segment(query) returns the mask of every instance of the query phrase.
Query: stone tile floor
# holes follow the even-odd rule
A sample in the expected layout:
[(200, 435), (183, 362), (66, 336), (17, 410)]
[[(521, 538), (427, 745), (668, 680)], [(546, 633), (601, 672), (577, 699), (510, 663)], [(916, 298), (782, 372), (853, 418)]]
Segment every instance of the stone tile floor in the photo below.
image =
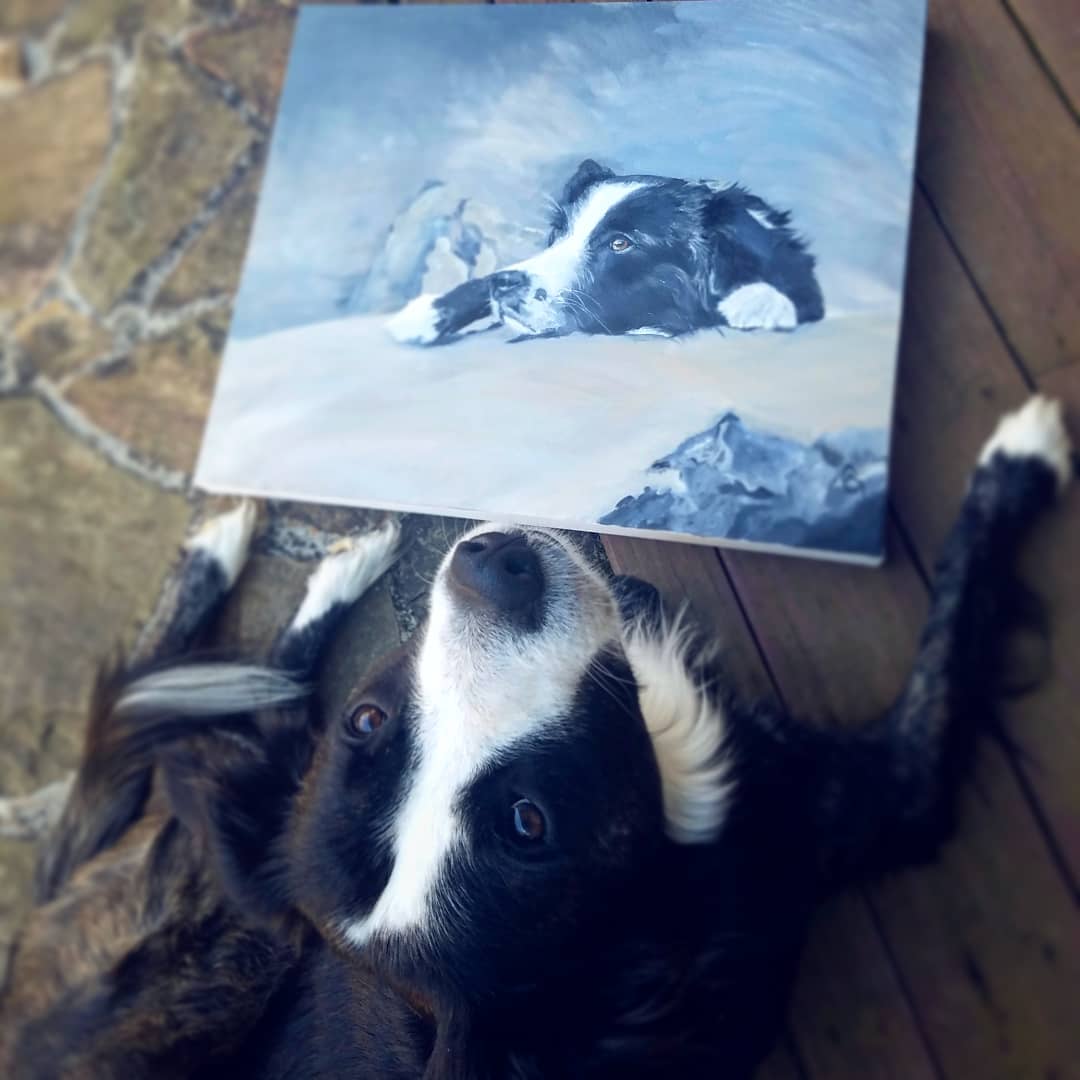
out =
[[(129, 647), (169, 597), (168, 582), (184, 534), (214, 506), (188, 487), (237, 283), (295, 12), (273, 0), (2, 0), (0, 15), (0, 340), (0, 795), (26, 792), (64, 775), (77, 759), (87, 693), (97, 665), (118, 647)], [(381, 515), (287, 503), (264, 504), (253, 558), (219, 631), (225, 641), (258, 650), (295, 603), (312, 562), (338, 536), (370, 527)], [(422, 616), (426, 583), (460, 522), (415, 518), (405, 523), (407, 551), (396, 569), (359, 607), (330, 663), (330, 690), (344, 691), (371, 657), (410, 633)], [(0, 981), (10, 940), (28, 900), (33, 845), (0, 836)]]

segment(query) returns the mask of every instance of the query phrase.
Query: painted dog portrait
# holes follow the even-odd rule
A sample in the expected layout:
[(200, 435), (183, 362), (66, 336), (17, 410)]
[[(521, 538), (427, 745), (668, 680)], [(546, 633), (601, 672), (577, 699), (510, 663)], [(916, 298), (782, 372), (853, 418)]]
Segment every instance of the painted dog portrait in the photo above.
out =
[(319, 704), (319, 663), (345, 612), (394, 561), (399, 529), (393, 519), (328, 551), (266, 662), (212, 662), (198, 655), (199, 639), (242, 570), (255, 521), (251, 502), (206, 523), (186, 545), (174, 612), (148, 656), (102, 674), (90, 711), (82, 760), (59, 817), (39, 853), (36, 904), (17, 942), (0, 1004), (0, 1074), (13, 1080), (132, 1080), (191, 1077), (272, 1080), (336, 1077), (594, 1080), (748, 1078), (778, 1036), (811, 914), (830, 892), (933, 858), (952, 830), (954, 804), (983, 734), (995, 732), (993, 673), (1002, 655), (1014, 564), (1029, 528), (1065, 494), (1073, 471), (1059, 405), (1038, 397), (1004, 418), (984, 446), (937, 564), (928, 616), (908, 679), (891, 708), (860, 726), (824, 727), (792, 718), (778, 702), (741, 700), (712, 644), (666, 608), (650, 583), (604, 573), (558, 532), (493, 524), (472, 528), (448, 550), (431, 586), (428, 622), (368, 671), (356, 670), (341, 709)]
[(503, 324), (523, 338), (573, 333), (677, 336), (705, 328), (728, 327), (739, 330), (788, 330), (824, 317), (824, 301), (814, 273), (814, 258), (790, 224), (790, 217), (741, 187), (650, 176), (620, 176), (587, 158), (568, 181), (555, 207), (547, 247), (538, 254), (486, 276), (470, 280), (440, 296), (420, 295), (388, 322), (397, 341), (420, 345), (444, 344), (466, 333)]
[(919, 5), (876, 3), (872, 18), (842, 0), (783, 0), (616, 4), (314, 5), (300, 9), (253, 228), (195, 478), (202, 490), (544, 526), (743, 546), (875, 564), (883, 558), (889, 454), (912, 185), (925, 12)]

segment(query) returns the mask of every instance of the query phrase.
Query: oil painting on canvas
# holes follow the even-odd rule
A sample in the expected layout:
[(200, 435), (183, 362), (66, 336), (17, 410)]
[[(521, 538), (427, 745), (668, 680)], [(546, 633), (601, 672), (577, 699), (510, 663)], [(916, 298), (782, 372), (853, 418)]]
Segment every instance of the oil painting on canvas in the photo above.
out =
[(739, 544), (872, 562), (881, 558), (892, 405), (921, 65), (924, 10), (919, 2), (820, 0), (710, 0), (696, 3), (302, 9), (246, 266), (196, 478), (207, 489)]

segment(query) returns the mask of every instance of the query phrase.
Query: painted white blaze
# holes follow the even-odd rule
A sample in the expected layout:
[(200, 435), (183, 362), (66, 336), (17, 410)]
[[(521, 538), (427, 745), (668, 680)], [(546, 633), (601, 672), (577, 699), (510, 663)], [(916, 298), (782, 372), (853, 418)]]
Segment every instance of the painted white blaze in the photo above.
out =
[(528, 272), (534, 278), (534, 288), (544, 288), (552, 299), (578, 285), (590, 237), (610, 211), (629, 196), (648, 185), (642, 181), (628, 182), (609, 181), (600, 183), (591, 189), (572, 212), (567, 233), (548, 248), (533, 256), (506, 269)]

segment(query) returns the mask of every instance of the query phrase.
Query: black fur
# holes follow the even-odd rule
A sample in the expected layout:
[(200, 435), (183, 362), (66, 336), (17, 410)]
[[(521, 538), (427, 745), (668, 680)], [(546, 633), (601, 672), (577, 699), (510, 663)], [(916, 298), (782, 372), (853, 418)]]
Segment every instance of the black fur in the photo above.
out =
[[(791, 301), (799, 324), (822, 319), (825, 305), (814, 271), (815, 259), (790, 224), (790, 217), (738, 185), (719, 188), (711, 183), (645, 175), (619, 175), (587, 158), (567, 182), (552, 216), (548, 249), (568, 235), (576, 211), (599, 185), (611, 182), (645, 185), (612, 207), (592, 231), (574, 277), (555, 290), (540, 267), (545, 253), (482, 279), (467, 282), (432, 301), (434, 333), (424, 344), (446, 344), (482, 323), (505, 322), (521, 331), (520, 339), (571, 333), (622, 334), (643, 329), (673, 336), (729, 325), (720, 305), (741, 286), (766, 283)], [(620, 237), (630, 247), (614, 252), (610, 243)]]
[[(470, 857), (451, 862), (439, 884), (432, 934), (352, 946), (341, 940), (341, 918), (371, 909), (391, 872), (392, 858), (380, 832), (400, 800), (414, 759), (415, 651), (406, 647), (390, 657), (359, 686), (351, 701), (377, 704), (387, 719), (370, 737), (359, 736), (347, 718), (324, 720), (318, 710), (249, 718), (194, 748), (165, 724), (137, 744), (165, 770), (174, 816), (159, 837), (147, 879), (170, 930), (141, 944), (99, 983), (92, 999), (66, 998), (63, 1007), (20, 1028), (25, 1076), (54, 1075), (49, 1024), (64, 1034), (65, 1055), (90, 1032), (130, 1066), (126, 1075), (176, 1074), (177, 1065), (206, 1076), (299, 1078), (320, 1076), (573, 1078), (748, 1077), (777, 1037), (810, 915), (824, 893), (868, 875), (932, 857), (950, 830), (954, 796), (981, 732), (992, 728), (995, 667), (1005, 626), (1002, 592), (1026, 528), (1054, 499), (1055, 477), (1043, 461), (998, 456), (977, 469), (936, 571), (930, 614), (909, 681), (892, 710), (859, 730), (829, 731), (798, 724), (775, 708), (734, 701), (720, 669), (697, 672), (723, 703), (733, 787), (720, 835), (711, 843), (675, 844), (664, 833), (658, 769), (639, 708), (634, 675), (618, 647), (600, 654), (557, 733), (508, 750), (473, 779), (458, 809), (470, 838)], [(109, 1045), (110, 1024), (180, 972), (193, 1036), (156, 1054), (119, 1036)], [(519, 851), (507, 827), (507, 809), (523, 791), (542, 807), (551, 826), (542, 845)], [(622, 613), (656, 629), (664, 616), (652, 586), (622, 577), (613, 586)], [(177, 889), (161, 887), (176, 877), (200, 900), (185, 923)], [(313, 661), (326, 643), (326, 626), (303, 649)], [(705, 651), (691, 648), (688, 663), (706, 666)], [(242, 997), (221, 1005), (228, 984)]]

